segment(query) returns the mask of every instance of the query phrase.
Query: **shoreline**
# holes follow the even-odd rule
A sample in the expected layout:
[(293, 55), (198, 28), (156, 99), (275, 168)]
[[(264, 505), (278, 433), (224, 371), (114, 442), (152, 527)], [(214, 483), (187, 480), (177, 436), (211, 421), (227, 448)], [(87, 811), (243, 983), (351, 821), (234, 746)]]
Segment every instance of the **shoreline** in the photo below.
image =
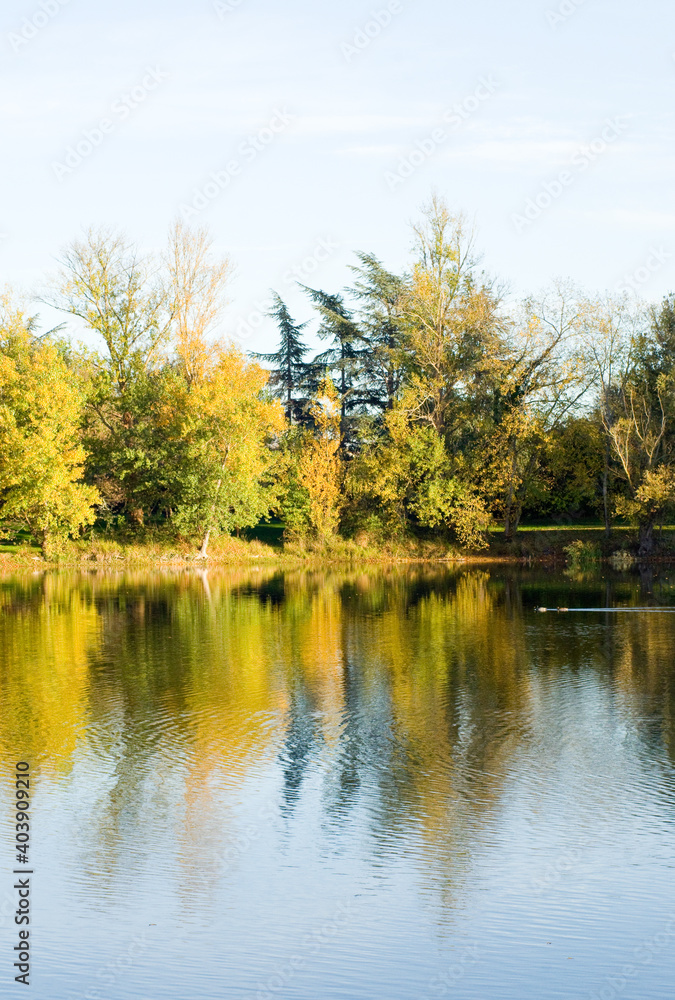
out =
[(247, 540), (226, 536), (215, 541), (209, 554), (202, 556), (186, 543), (152, 541), (132, 542), (101, 539), (71, 542), (59, 558), (45, 559), (38, 548), (22, 544), (14, 553), (8, 545), (0, 553), (0, 575), (16, 571), (71, 570), (126, 568), (177, 568), (199, 571), (224, 567), (263, 566), (282, 569), (348, 565), (422, 565), (469, 566), (494, 565), (570, 567), (581, 570), (607, 565), (615, 569), (629, 569), (639, 565), (675, 562), (675, 529), (666, 529), (655, 538), (654, 551), (648, 556), (638, 556), (636, 539), (630, 529), (619, 527), (606, 537), (603, 529), (583, 526), (576, 529), (552, 527), (525, 527), (510, 543), (497, 534), (487, 550), (461, 551), (444, 542), (414, 539), (378, 544), (365, 539), (351, 540), (336, 538), (324, 543), (286, 543), (283, 547), (266, 544), (256, 539)]

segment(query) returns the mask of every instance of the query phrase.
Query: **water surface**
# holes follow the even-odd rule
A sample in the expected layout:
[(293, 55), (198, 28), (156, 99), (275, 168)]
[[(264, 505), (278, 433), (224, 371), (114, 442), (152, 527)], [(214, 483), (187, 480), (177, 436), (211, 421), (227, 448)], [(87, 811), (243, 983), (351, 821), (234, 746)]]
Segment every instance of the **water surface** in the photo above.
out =
[(587, 611), (537, 614), (536, 607), (675, 607), (675, 572), (574, 577), (535, 571), (465, 569), (454, 572), (417, 568), (387, 572), (320, 573), (212, 572), (205, 574), (43, 574), (0, 581), (0, 751), (4, 774), (1, 792), (0, 980), (4, 996), (22, 989), (12, 982), (13, 915), (11, 779), (15, 761), (30, 760), (33, 772), (33, 997), (46, 1000), (269, 998), (308, 1000), (428, 1000), (435, 997), (525, 1000), (624, 996), (625, 1000), (672, 997), (675, 978), (675, 613)]

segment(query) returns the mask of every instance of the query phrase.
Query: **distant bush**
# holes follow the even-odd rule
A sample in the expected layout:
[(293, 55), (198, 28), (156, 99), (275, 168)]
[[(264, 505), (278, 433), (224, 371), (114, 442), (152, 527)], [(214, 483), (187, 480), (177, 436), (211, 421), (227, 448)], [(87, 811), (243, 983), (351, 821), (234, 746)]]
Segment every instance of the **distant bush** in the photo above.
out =
[(586, 541), (577, 539), (563, 549), (567, 559), (568, 568), (573, 571), (584, 571), (594, 567), (601, 561), (601, 549), (599, 543)]
[(610, 559), (610, 564), (614, 570), (618, 571), (631, 569), (637, 561), (635, 555), (626, 549), (619, 549), (612, 552)]

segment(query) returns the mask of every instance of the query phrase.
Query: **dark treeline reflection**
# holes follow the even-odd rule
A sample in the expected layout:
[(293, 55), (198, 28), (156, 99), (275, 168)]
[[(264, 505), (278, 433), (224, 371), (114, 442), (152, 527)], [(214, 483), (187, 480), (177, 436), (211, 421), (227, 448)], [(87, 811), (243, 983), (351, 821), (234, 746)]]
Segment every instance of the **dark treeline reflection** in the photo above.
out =
[[(607, 717), (630, 729), (634, 757), (673, 763), (675, 679), (672, 668), (675, 614), (535, 614), (538, 604), (593, 607), (668, 604), (672, 599), (670, 571), (572, 578), (539, 571), (470, 568), (451, 571), (415, 567), (385, 571), (276, 573), (240, 571), (193, 574), (44, 575), (6, 580), (0, 585), (0, 747), (4, 760), (31, 758), (39, 780), (66, 780), (80, 758), (108, 776), (92, 809), (91, 844), (96, 843), (101, 870), (111, 870), (128, 846), (147, 840), (148, 817), (170, 826), (179, 845), (192, 842), (196, 815), (205, 841), (228, 837), (220, 821), (209, 835), (208, 816), (226, 811), (263, 772), (276, 775), (274, 806), (280, 823), (291, 823), (308, 787), (318, 799), (327, 843), (335, 843), (356, 814), (366, 815), (373, 856), (383, 859), (413, 834), (449, 880), (462, 869), (481, 830), (492, 823), (523, 754), (550, 770), (561, 766)], [(583, 688), (605, 714), (572, 726), (575, 693)]]

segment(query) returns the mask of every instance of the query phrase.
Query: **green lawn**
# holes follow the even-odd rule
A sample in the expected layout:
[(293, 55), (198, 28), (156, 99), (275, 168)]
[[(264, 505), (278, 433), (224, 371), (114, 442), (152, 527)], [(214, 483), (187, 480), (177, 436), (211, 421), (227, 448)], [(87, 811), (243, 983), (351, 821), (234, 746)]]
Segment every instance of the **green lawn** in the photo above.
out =
[[(518, 533), (524, 532), (547, 531), (567, 531), (571, 532), (594, 531), (604, 531), (604, 524), (601, 522), (583, 522), (568, 524), (558, 524), (550, 523), (532, 523), (519, 525)], [(612, 532), (621, 531), (632, 531), (636, 530), (634, 526), (617, 524), (613, 524), (611, 528)], [(489, 530), (496, 533), (503, 532), (503, 525), (496, 525)], [(664, 525), (663, 531), (675, 531), (675, 525)], [(656, 529), (657, 534), (660, 529)]]
[(6, 539), (0, 541), (0, 552), (15, 554), (19, 547), (28, 547), (39, 553), (41, 549), (34, 542), (31, 536), (24, 529), (17, 534), (13, 541)]

